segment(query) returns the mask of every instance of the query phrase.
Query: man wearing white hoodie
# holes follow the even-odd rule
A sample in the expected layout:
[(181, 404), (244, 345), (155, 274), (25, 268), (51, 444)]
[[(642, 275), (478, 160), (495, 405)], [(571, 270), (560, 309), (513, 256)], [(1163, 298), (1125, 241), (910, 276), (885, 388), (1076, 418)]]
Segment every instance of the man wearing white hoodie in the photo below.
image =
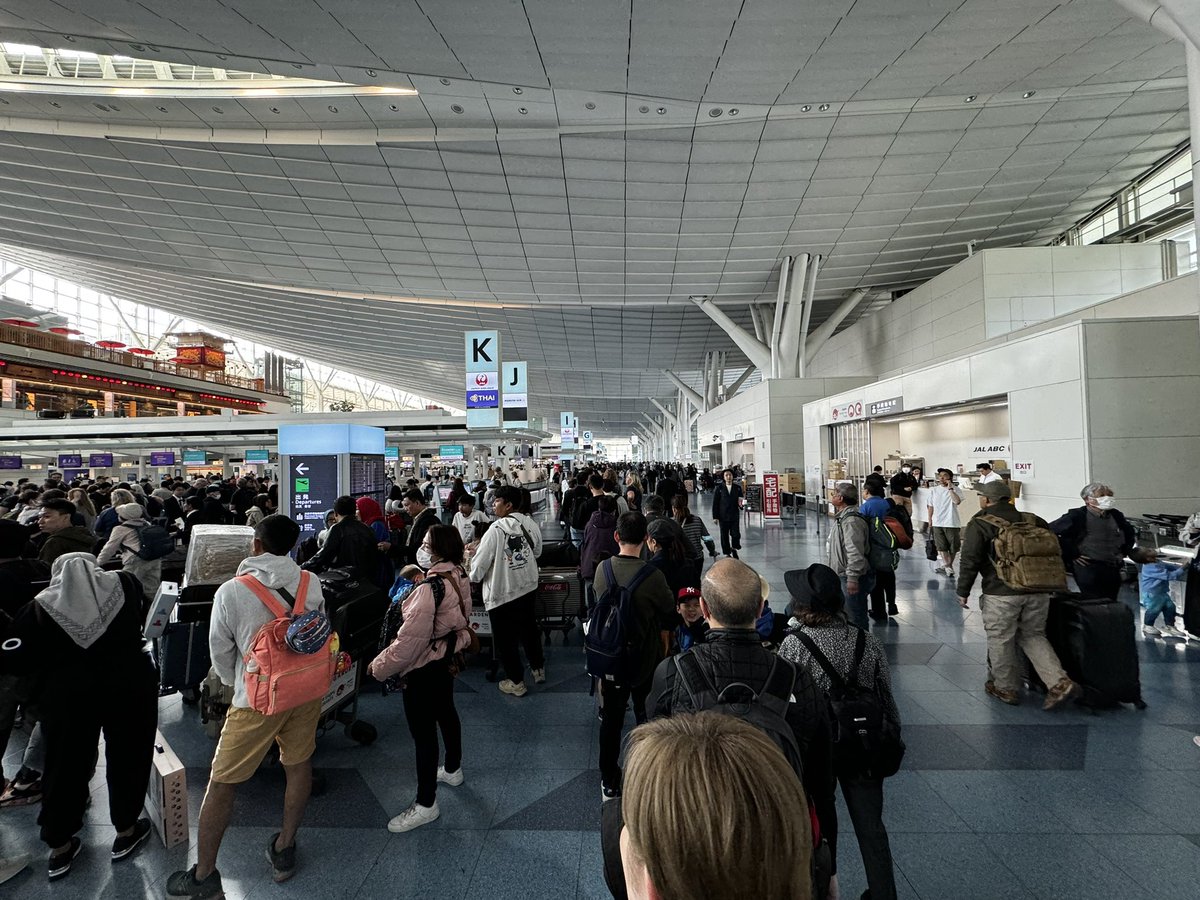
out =
[(545, 662), (543, 646), (534, 611), (534, 600), (538, 584), (538, 568), (536, 559), (543, 549), (540, 529), (529, 516), (515, 511), (521, 502), (520, 488), (508, 485), (496, 489), (493, 510), (496, 520), (484, 535), (472, 560), (470, 581), (483, 584), (484, 604), (492, 624), (496, 653), (507, 676), (498, 684), (501, 692), (518, 697), (525, 696), (524, 669), (520, 656), (520, 645), (524, 645), (535, 683), (545, 682)]
[[(224, 895), (216, 861), (220, 843), (231, 818), (237, 785), (251, 778), (274, 743), (278, 743), (286, 778), (282, 830), (272, 837), (266, 849), (276, 883), (286, 880), (295, 872), (295, 838), (311, 793), (312, 777), (311, 761), (322, 700), (318, 699), (275, 715), (268, 716), (251, 709), (244, 684), (244, 658), (261, 627), (274, 619), (273, 614), (253, 592), (233, 579), (220, 586), (214, 598), (209, 640), (213, 668), (223, 684), (234, 686), (234, 697), (214, 755), (208, 788), (200, 811), (197, 862), (190, 870), (175, 872), (167, 882), (167, 897), (194, 900), (214, 900)], [(237, 575), (251, 575), (293, 608), (303, 572), (289, 555), (299, 536), (299, 526), (287, 516), (276, 514), (264, 518), (255, 529), (254, 554), (240, 564)], [(318, 579), (309, 576), (304, 601), (305, 611), (325, 609)]]

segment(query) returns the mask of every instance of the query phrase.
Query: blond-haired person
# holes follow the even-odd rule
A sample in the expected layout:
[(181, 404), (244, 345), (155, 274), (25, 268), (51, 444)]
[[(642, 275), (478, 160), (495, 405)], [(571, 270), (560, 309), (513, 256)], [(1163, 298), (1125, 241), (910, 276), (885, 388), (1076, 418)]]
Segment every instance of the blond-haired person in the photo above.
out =
[(637, 728), (630, 737), (623, 797), (624, 827), (619, 835), (626, 893), (631, 900), (708, 900), (715, 897), (745, 897), (760, 900), (809, 900), (812, 896), (812, 841), (804, 789), (779, 748), (760, 730), (732, 716), (710, 711), (655, 720)]

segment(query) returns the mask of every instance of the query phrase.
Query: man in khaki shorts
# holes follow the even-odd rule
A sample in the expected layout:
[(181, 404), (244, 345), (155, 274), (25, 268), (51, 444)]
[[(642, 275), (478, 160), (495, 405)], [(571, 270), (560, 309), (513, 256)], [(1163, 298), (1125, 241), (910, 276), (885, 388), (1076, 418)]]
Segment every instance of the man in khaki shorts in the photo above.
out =
[[(212, 666), (223, 683), (234, 687), (234, 697), (213, 758), (209, 784), (200, 810), (197, 861), (191, 869), (174, 873), (167, 882), (167, 897), (212, 900), (224, 896), (216, 861), (220, 844), (232, 814), (237, 785), (252, 777), (274, 743), (278, 743), (286, 780), (282, 826), (265, 848), (276, 882), (286, 881), (295, 871), (295, 838), (311, 793), (312, 776), (311, 761), (322, 700), (317, 700), (268, 717), (250, 708), (244, 682), (244, 658), (261, 626), (275, 618), (260, 599), (233, 579), (220, 586), (215, 596), (209, 635)], [(293, 606), (302, 571), (289, 555), (299, 536), (299, 526), (286, 516), (276, 514), (264, 518), (255, 529), (254, 555), (242, 561), (237, 575), (249, 574), (278, 595), (287, 606)], [(319, 580), (310, 577), (304, 605), (305, 610), (324, 610)]]

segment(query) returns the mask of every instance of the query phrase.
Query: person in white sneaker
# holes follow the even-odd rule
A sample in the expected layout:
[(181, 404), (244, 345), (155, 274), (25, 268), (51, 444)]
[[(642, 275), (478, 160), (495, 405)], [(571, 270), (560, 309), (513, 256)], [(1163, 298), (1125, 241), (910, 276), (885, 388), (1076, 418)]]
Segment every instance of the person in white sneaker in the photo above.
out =
[[(1139, 583), (1140, 603), (1144, 610), (1142, 632), (1147, 637), (1189, 638), (1187, 633), (1176, 627), (1177, 609), (1170, 595), (1169, 586), (1171, 581), (1186, 579), (1187, 568), (1160, 561), (1143, 563), (1139, 568)], [(1155, 623), (1161, 613), (1163, 620), (1162, 627), (1156, 627)]]
[(538, 584), (537, 558), (543, 548), (540, 531), (528, 516), (518, 512), (522, 499), (520, 489), (505, 484), (496, 491), (492, 509), (496, 519), (480, 541), (479, 547), (472, 558), (470, 580), (482, 584), (484, 604), (492, 624), (496, 652), (506, 676), (499, 684), (500, 692), (521, 698), (527, 691), (519, 648), (523, 645), (535, 682), (545, 681), (545, 659), (542, 638), (534, 613), (534, 600)]
[[(425, 578), (402, 602), (403, 622), (394, 640), (370, 663), (370, 673), (379, 681), (403, 678), (404, 708), (415, 749), (418, 787), (415, 803), (388, 823), (389, 832), (404, 833), (438, 819), (440, 813), (435, 794), (439, 782), (454, 786), (463, 784), (461, 724), (454, 703), (454, 678), (450, 667), (455, 653), (470, 646), (474, 637), (468, 625), (471, 604), (470, 585), (462, 567), (464, 550), (460, 532), (452, 526), (432, 525), (416, 555), (429, 566)], [(445, 765), (439, 768), (439, 729), (445, 745)]]
[(934, 569), (935, 573), (954, 577), (954, 562), (961, 546), (961, 523), (957, 509), (963, 498), (957, 488), (952, 485), (952, 473), (948, 468), (938, 468), (937, 473), (938, 483), (932, 487), (927, 508), (927, 519), (931, 526), (935, 543), (942, 565)]

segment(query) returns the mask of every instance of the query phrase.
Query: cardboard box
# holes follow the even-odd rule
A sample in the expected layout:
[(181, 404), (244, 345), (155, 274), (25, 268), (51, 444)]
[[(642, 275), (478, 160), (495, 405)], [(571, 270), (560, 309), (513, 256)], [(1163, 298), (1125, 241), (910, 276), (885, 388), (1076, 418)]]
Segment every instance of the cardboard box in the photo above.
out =
[(189, 838), (186, 774), (183, 764), (167, 743), (161, 732), (156, 732), (152, 770), (145, 803), (145, 811), (167, 849), (186, 842)]
[(805, 490), (804, 474), (794, 473), (787, 473), (781, 477), (781, 490), (790, 493), (803, 493)]

